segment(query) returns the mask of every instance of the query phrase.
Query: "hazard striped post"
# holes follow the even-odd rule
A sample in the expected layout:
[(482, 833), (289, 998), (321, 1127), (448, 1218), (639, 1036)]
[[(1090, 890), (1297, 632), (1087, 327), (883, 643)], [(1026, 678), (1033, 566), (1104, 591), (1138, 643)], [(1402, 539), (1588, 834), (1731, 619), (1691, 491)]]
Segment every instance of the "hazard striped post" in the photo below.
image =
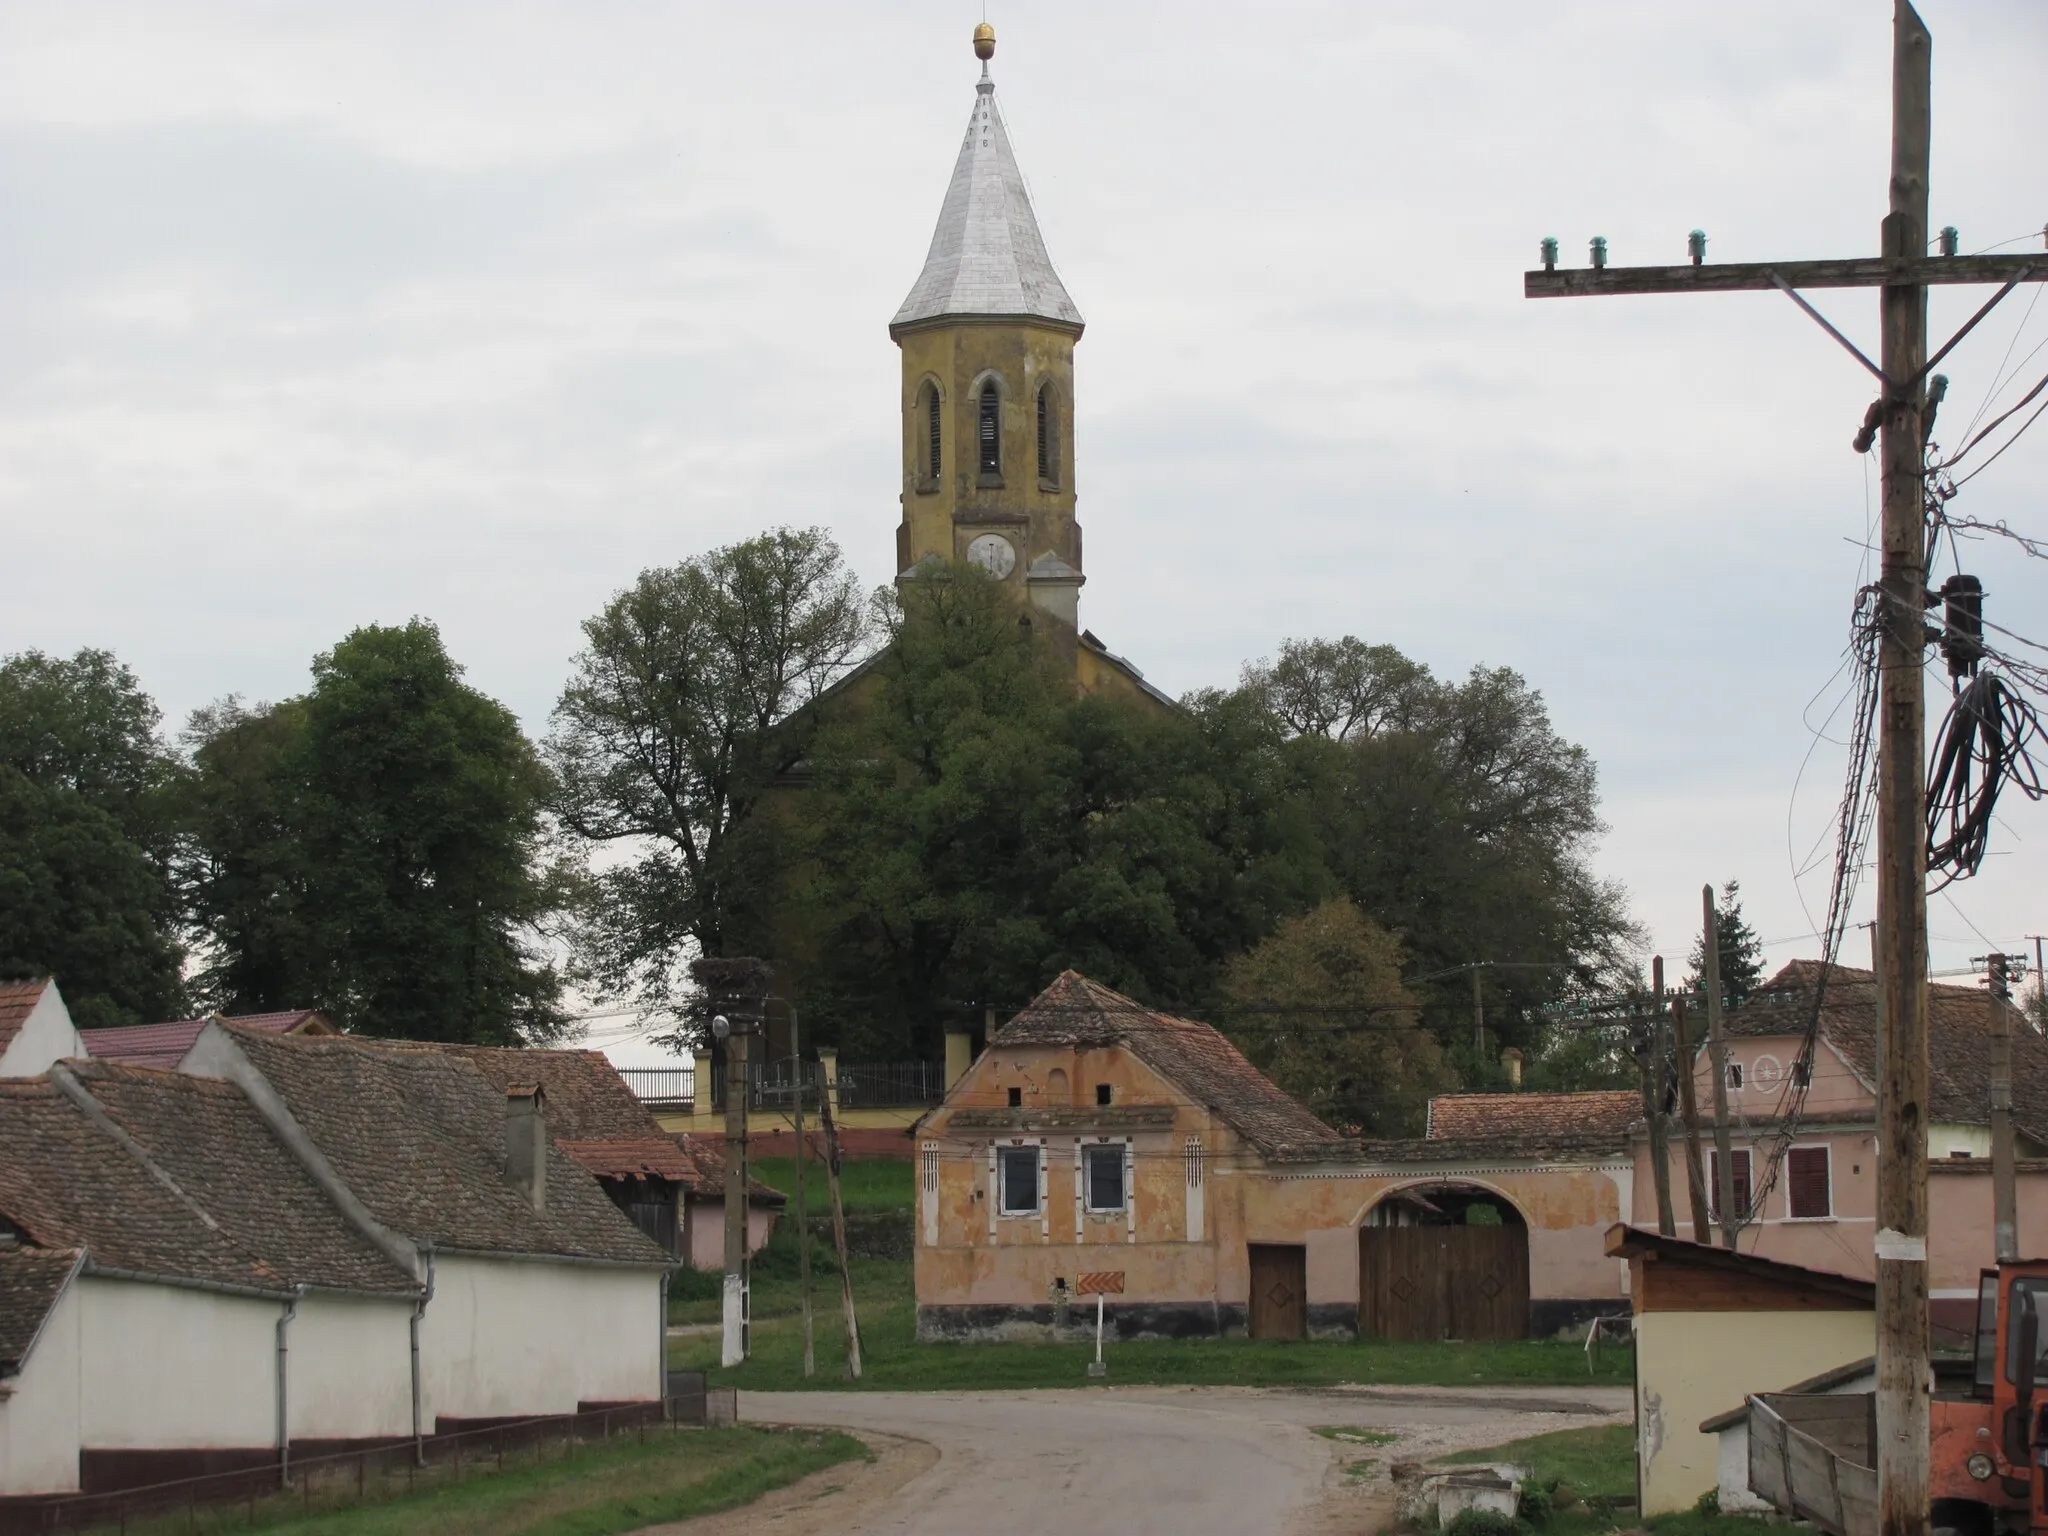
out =
[(1122, 1294), (1125, 1289), (1125, 1271), (1084, 1273), (1077, 1278), (1076, 1295), (1094, 1294), (1097, 1298), (1095, 1358), (1088, 1368), (1088, 1375), (1092, 1378), (1106, 1377), (1106, 1367), (1102, 1353), (1105, 1307), (1104, 1297), (1108, 1294)]

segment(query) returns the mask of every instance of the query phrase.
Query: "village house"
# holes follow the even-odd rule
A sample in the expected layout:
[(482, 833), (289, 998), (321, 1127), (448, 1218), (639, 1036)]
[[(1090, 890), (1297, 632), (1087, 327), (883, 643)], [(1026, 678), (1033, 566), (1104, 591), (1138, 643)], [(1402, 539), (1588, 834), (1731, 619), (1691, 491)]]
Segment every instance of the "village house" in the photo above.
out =
[(95, 1061), (40, 1062), (41, 1076), (0, 1083), (0, 1497), (91, 1491), (275, 1463), (285, 1456), (454, 1431), (483, 1422), (661, 1400), (668, 1253), (644, 1235), (549, 1132), (547, 1091), (535, 1081), (499, 1086), (456, 1053), (251, 1029), (210, 1021), (174, 1073)]
[(85, 1054), (55, 981), (44, 979), (0, 981), (0, 1078), (35, 1075), (51, 1062)]
[[(129, 1065), (175, 1070), (212, 1017), (204, 1017), (170, 1022), (89, 1029), (78, 1032), (83, 1051), (66, 1053)], [(325, 1017), (316, 1010), (292, 1010), (249, 1015), (226, 1016), (225, 1021), (240, 1028), (258, 1030), (268, 1033), (330, 1035), (338, 1033)]]
[[(503, 1091), (521, 1083), (537, 1083), (547, 1096), (549, 1130), (559, 1146), (594, 1178), (625, 1214), (650, 1238), (697, 1269), (723, 1268), (726, 1167), (722, 1140), (667, 1132), (601, 1052), (372, 1040), (378, 1050), (441, 1051), (461, 1058)], [(757, 1252), (768, 1242), (787, 1197), (757, 1179), (748, 1180), (748, 1251)]]
[(1211, 1026), (1158, 1013), (1069, 971), (1000, 1029), (921, 1126), (916, 1271), (920, 1337), (1041, 1336), (1070, 1312), (1084, 1276), (1114, 1276), (1107, 1318), (1120, 1336), (1248, 1333), (1255, 1337), (1353, 1336), (1496, 1338), (1553, 1332), (1628, 1305), (1624, 1268), (1601, 1248), (1605, 1226), (1628, 1218), (1633, 1187), (1626, 1114), (1611, 1094), (1601, 1115), (1536, 1094), (1494, 1101), (1527, 1106), (1520, 1120), (1456, 1098), (1438, 1101), (1429, 1138), (1367, 1143), (1342, 1136), (1275, 1087)]
[[(1727, 1097), (1733, 1129), (1731, 1167), (1738, 1210), (1745, 1213), (1738, 1240), (1741, 1251), (1805, 1267), (1863, 1278), (1874, 1277), (1878, 999), (1872, 972), (1837, 966), (1822, 994), (1810, 1072), (1799, 1072), (1800, 1045), (1814, 1010), (1821, 965), (1804, 959), (1787, 965), (1727, 1016)], [(1938, 1347), (1966, 1344), (1974, 1324), (1978, 1272), (1994, 1262), (1990, 1159), (1991, 1042), (1996, 1004), (1981, 987), (1930, 984), (1930, 1309)], [(2013, 1056), (2012, 1102), (2018, 1152), (2017, 1203), (2022, 1252), (2048, 1251), (2048, 1083), (2048, 1042), (2008, 1004)], [(1703, 1047), (1694, 1062), (1695, 1091), (1706, 1127), (1704, 1159), (1711, 1208), (1718, 1218), (1719, 1158), (1712, 1145), (1713, 1059)], [(1683, 1136), (1671, 1137), (1671, 1185), (1681, 1232), (1691, 1235)], [(1654, 1175), (1646, 1136), (1638, 1135), (1635, 1210), (1655, 1216)]]

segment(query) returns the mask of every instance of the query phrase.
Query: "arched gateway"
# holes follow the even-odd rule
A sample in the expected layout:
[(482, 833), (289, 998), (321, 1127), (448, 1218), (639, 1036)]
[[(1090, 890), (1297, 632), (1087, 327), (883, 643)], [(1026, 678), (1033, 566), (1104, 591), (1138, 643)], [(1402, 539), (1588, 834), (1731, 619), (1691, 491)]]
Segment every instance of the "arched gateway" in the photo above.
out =
[(1530, 1279), (1528, 1229), (1522, 1213), (1503, 1196), (1478, 1184), (1444, 1181), (1413, 1184), (1391, 1192), (1368, 1211), (1359, 1232), (1359, 1335), (1400, 1340), (1489, 1340), (1527, 1337), (1530, 1328)]

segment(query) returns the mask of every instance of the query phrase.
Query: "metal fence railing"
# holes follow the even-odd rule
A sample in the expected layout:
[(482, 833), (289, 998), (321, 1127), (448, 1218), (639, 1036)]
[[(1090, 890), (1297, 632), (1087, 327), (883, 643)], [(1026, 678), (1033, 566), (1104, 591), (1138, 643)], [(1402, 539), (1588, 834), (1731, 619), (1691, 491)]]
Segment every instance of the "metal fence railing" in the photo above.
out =
[[(841, 1061), (838, 1070), (838, 1103), (841, 1110), (926, 1107), (938, 1104), (944, 1096), (944, 1067), (936, 1062), (877, 1062)], [(815, 1109), (824, 1091), (823, 1066), (817, 1062), (794, 1063), (785, 1061), (751, 1067), (748, 1102), (756, 1110), (793, 1110), (800, 1088), (806, 1105)], [(727, 1078), (723, 1062), (713, 1062), (711, 1108), (724, 1107)]]
[(287, 1467), (271, 1464), (107, 1492), (13, 1501), (0, 1506), (0, 1536), (28, 1536), (32, 1533), (128, 1533), (130, 1529), (210, 1534), (240, 1529), (291, 1515), (368, 1505), (484, 1474), (571, 1457), (582, 1447), (634, 1437), (641, 1442), (698, 1425), (735, 1422), (736, 1406), (731, 1389), (707, 1390), (699, 1373), (671, 1373), (669, 1401), (629, 1404), (566, 1415), (518, 1420), (473, 1430), (428, 1436), (418, 1447), (408, 1438), (345, 1452), (292, 1458)]
[(637, 1098), (648, 1103), (675, 1104), (692, 1103), (695, 1098), (695, 1066), (676, 1066), (651, 1068), (621, 1068), (617, 1069)]

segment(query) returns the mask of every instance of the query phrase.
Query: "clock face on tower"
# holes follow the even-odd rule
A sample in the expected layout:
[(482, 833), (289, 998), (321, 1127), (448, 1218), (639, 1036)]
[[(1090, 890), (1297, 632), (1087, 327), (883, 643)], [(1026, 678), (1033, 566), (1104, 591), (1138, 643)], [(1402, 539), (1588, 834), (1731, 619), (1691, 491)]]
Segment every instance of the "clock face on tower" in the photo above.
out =
[(967, 559), (997, 580), (1006, 579), (1016, 565), (1016, 552), (1009, 540), (1000, 534), (990, 533), (977, 536), (967, 547)]

